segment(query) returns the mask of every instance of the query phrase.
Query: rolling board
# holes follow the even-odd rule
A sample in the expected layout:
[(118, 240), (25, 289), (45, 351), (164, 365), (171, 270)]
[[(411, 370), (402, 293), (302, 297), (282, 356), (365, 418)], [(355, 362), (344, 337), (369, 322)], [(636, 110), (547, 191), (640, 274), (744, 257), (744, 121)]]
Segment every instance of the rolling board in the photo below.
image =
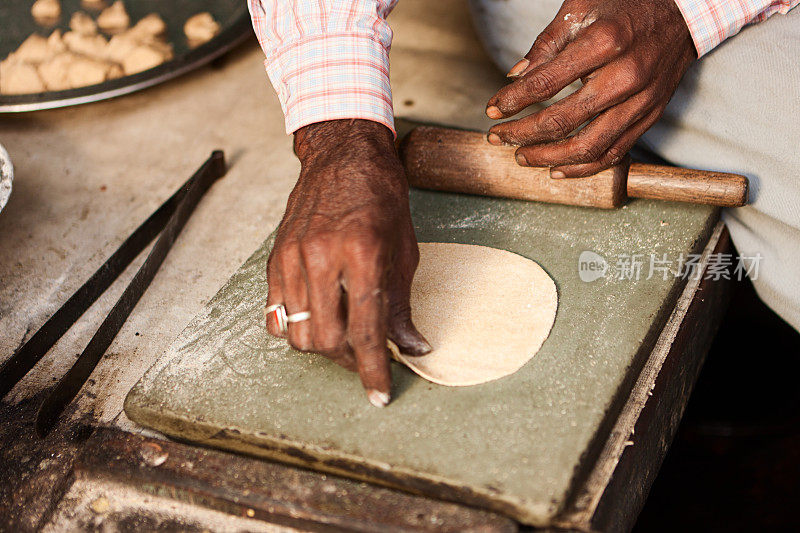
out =
[[(393, 365), (393, 401), (386, 409), (376, 409), (367, 402), (358, 378), (320, 356), (299, 353), (265, 334), (263, 312), (267, 291), (265, 270), (272, 239), (266, 241), (207, 305), (127, 396), (124, 410), (133, 421), (182, 440), (238, 451), (384, 484), (442, 499), (453, 500), (498, 511), (535, 526), (551, 525), (575, 494), (575, 488), (586, 476), (671, 312), (686, 280), (657, 273), (647, 279), (650, 255), (675, 261), (702, 251), (718, 219), (718, 209), (703, 206), (638, 200), (611, 211), (412, 190), (410, 204), (420, 242), (457, 242), (502, 248), (537, 261), (555, 280), (559, 294), (559, 307), (553, 330), (539, 353), (518, 372), (500, 380), (472, 387), (450, 388), (429, 383), (398, 364)], [(578, 268), (579, 256), (589, 250), (607, 259), (609, 272), (592, 282), (582, 281)], [(629, 279), (615, 269), (618, 260), (638, 255), (643, 262), (639, 279)]]

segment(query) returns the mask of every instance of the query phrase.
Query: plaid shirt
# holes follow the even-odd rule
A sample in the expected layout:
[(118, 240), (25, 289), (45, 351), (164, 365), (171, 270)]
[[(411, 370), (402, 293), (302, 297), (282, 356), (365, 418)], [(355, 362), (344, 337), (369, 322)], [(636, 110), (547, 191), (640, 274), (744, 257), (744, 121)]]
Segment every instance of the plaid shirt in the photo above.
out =
[[(385, 19), (398, 0), (248, 0), (255, 33), (266, 55), (265, 67), (278, 96), (285, 115), (286, 132), (290, 134), (305, 125), (326, 120), (355, 118), (376, 121), (394, 130), (388, 55), (392, 38), (392, 32)], [(775, 13), (785, 13), (799, 4), (800, 0), (675, 0), (690, 30), (699, 56), (703, 56), (728, 37), (733, 36), (745, 25), (763, 20)]]

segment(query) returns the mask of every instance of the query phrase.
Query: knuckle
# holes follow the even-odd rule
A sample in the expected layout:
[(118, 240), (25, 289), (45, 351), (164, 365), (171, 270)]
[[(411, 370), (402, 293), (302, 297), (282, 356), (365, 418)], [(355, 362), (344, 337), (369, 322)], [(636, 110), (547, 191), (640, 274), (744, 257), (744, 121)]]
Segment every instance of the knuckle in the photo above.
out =
[(375, 352), (381, 349), (382, 345), (382, 339), (378, 332), (373, 328), (366, 326), (357, 326), (351, 328), (350, 335), (350, 339), (353, 347), (362, 352)]
[(597, 146), (588, 142), (579, 142), (574, 148), (574, 160), (577, 162), (581, 162), (588, 163), (599, 159), (599, 151)]
[(306, 238), (300, 243), (299, 249), (307, 268), (311, 270), (325, 270), (330, 266), (332, 258), (331, 257), (332, 246), (331, 239), (328, 235), (318, 234)]
[(557, 40), (553, 34), (548, 30), (546, 29), (540, 33), (535, 40), (532, 47), (534, 51), (544, 55), (552, 55), (558, 52)]
[(321, 353), (339, 353), (345, 348), (346, 344), (343, 331), (337, 327), (325, 327), (323, 328), (318, 328), (314, 333), (314, 344)]
[(607, 22), (600, 27), (597, 32), (594, 39), (594, 44), (602, 55), (613, 55), (629, 47), (632, 38), (631, 33), (625, 26), (618, 22)]
[(572, 126), (570, 122), (562, 113), (557, 112), (553, 112), (545, 115), (543, 119), (541, 119), (541, 129), (546, 133), (559, 138), (563, 138), (569, 135), (574, 128)]
[(374, 375), (379, 374), (383, 372), (385, 368), (385, 363), (379, 359), (369, 358), (365, 360), (362, 358), (358, 358), (358, 366), (359, 372), (363, 375)]
[(296, 266), (299, 255), (299, 243), (293, 240), (285, 242), (273, 253), (272, 258), (274, 261), (274, 265), (278, 270), (286, 272), (291, 270)]
[(350, 260), (357, 264), (368, 266), (378, 265), (383, 254), (383, 243), (377, 231), (371, 228), (362, 230), (348, 238), (344, 243), (343, 247)]
[(618, 146), (613, 146), (607, 150), (606, 157), (607, 162), (613, 165), (618, 163), (624, 158), (627, 153), (622, 147)]
[(543, 99), (553, 95), (556, 90), (556, 84), (551, 74), (546, 71), (540, 71), (529, 78), (528, 87), (529, 91), (535, 96), (541, 99)]

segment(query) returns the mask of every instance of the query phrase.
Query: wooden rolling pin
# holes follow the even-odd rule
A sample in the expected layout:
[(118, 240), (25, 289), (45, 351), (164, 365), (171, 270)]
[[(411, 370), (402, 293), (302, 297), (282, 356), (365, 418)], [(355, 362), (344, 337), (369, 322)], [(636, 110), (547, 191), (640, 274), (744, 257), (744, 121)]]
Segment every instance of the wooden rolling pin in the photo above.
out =
[(483, 133), (445, 128), (422, 126), (414, 128), (400, 143), (399, 150), (411, 185), (420, 188), (498, 197), (602, 208), (615, 208), (624, 204), (628, 197), (685, 202), (727, 207), (744, 206), (748, 200), (748, 179), (741, 175), (638, 163), (631, 164), (627, 156), (623, 163), (587, 178), (565, 179), (551, 179), (548, 167), (522, 167), (516, 164), (514, 147), (489, 145)]

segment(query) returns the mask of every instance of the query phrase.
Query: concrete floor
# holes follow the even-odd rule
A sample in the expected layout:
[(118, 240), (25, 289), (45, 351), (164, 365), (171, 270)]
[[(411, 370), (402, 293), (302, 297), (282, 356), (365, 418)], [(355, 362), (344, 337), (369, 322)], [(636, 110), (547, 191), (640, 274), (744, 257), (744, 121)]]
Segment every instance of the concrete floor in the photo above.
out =
[[(11, 355), (102, 263), (132, 231), (196, 169), (214, 148), (224, 148), (231, 168), (227, 176), (213, 187), (195, 212), (153, 282), (82, 391), (70, 420), (87, 416), (134, 430), (121, 411), (125, 394), (215, 292), (278, 224), (299, 168), (284, 130), (281, 110), (262, 67), (263, 56), (254, 39), (214, 65), (164, 85), (115, 100), (63, 110), (0, 116), (0, 142), (9, 150), (16, 169), (13, 194), (0, 219), (0, 360)], [(464, 127), (484, 128), (490, 123), (482, 113), (485, 102), (505, 80), (491, 64), (477, 41), (463, 0), (405, 0), (390, 17), (395, 36), (392, 52), (392, 79), (397, 116)], [(73, 362), (143, 260), (144, 254), (65, 336), (8, 397), (14, 403), (33, 396), (59, 378)]]

